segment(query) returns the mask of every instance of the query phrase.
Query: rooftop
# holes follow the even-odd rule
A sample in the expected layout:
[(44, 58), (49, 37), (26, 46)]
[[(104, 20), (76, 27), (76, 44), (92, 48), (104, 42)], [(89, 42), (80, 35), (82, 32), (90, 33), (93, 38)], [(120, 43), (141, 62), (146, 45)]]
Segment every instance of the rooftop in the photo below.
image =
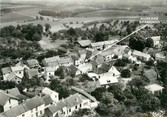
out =
[(152, 84), (144, 87), (146, 88), (146, 89), (152, 92), (159, 91), (163, 89), (164, 87), (161, 86), (157, 84)]
[(35, 65), (39, 64), (37, 60), (35, 59), (29, 59), (31, 60), (27, 60), (28, 66), (33, 67)]
[(91, 41), (89, 40), (81, 40), (77, 42), (83, 47), (89, 46), (91, 43)]
[(3, 74), (10, 73), (11, 72), (11, 68), (9, 67), (4, 67), (6, 68), (2, 68), (1, 70)]

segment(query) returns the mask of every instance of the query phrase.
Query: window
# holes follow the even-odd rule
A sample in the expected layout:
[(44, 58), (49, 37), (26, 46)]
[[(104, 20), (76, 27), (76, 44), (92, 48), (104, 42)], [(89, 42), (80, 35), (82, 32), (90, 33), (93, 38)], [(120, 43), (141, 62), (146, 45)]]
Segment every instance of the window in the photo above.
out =
[(80, 104), (80, 109), (82, 106), (82, 104)]
[(26, 116), (24, 115), (23, 113), (22, 117)]
[(69, 109), (69, 112), (71, 112), (71, 109)]
[(21, 74), (21, 71), (18, 73)]
[(77, 109), (77, 106), (75, 106), (75, 109)]
[(42, 110), (41, 109), (40, 114), (42, 114)]
[(9, 99), (9, 103), (11, 103), (11, 99)]

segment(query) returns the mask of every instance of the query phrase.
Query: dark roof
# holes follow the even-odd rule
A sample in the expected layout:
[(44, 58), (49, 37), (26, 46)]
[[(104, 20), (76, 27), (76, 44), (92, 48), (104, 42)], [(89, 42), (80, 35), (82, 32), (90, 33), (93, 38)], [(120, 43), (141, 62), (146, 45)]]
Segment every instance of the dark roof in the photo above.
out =
[(103, 63), (104, 63), (104, 59), (101, 55), (97, 55), (95, 58), (95, 62), (99, 65)]
[(26, 70), (26, 72), (29, 78), (33, 78), (31, 77), (35, 76), (39, 74), (38, 69), (28, 69), (30, 70)]
[(44, 102), (45, 102), (45, 106), (51, 104), (53, 101), (49, 95), (46, 95), (42, 97)]
[(78, 93), (77, 94), (71, 95), (64, 100), (64, 101), (66, 104), (67, 108), (69, 108), (74, 107), (74, 106), (82, 103), (82, 100)]
[(5, 117), (17, 117), (17, 116), (22, 114), (26, 112), (27, 110), (27, 108), (23, 105), (22, 104), (17, 106), (16, 106), (4, 112), (3, 115), (5, 115)]
[(103, 64), (98, 68), (103, 70), (107, 72), (108, 72), (108, 71), (110, 68), (110, 66), (105, 63), (101, 63)]
[(74, 72), (78, 71), (78, 68), (73, 65), (72, 65), (68, 67), (71, 72)]
[(40, 97), (35, 97), (30, 99), (29, 99), (25, 101), (25, 104), (28, 110), (32, 110), (32, 109), (44, 104), (45, 104), (44, 100)]

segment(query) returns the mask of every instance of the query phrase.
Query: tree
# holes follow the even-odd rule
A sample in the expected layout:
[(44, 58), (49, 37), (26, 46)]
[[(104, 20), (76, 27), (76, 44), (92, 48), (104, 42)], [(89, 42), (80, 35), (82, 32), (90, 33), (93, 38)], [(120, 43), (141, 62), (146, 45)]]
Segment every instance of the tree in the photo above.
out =
[(122, 59), (117, 59), (117, 60), (114, 65), (114, 66), (121, 67), (125, 67), (127, 64), (127, 62)]
[(92, 92), (91, 91), (91, 95), (95, 97), (98, 101), (101, 101), (102, 99), (102, 93), (106, 91), (107, 90), (103, 87), (101, 88), (95, 88), (97, 89)]
[(71, 36), (76, 36), (77, 35), (77, 31), (73, 28), (69, 28), (71, 29), (67, 30), (67, 34), (69, 34)]
[(16, 83), (15, 82), (7, 81), (0, 81), (0, 89), (4, 90), (9, 89), (16, 87)]
[(48, 32), (49, 31), (51, 27), (50, 24), (46, 23), (45, 26), (45, 31)]
[(137, 35), (130, 37), (129, 41), (129, 45), (131, 49), (134, 49), (139, 51), (143, 51), (143, 50), (145, 47), (145, 42), (143, 38), (139, 36), (135, 36)]
[(149, 38), (146, 40), (145, 46), (151, 48), (154, 46), (154, 42), (153, 39)]
[(107, 36), (103, 33), (101, 32), (97, 33), (94, 37), (94, 41), (96, 41), (96, 42), (108, 40)]
[(124, 69), (121, 73), (121, 77), (128, 78), (131, 76), (131, 71), (128, 69)]
[(161, 101), (161, 104), (164, 109), (167, 109), (167, 87), (166, 87), (162, 90), (161, 99), (160, 97)]
[(33, 33), (32, 40), (35, 41), (40, 41), (42, 37), (41, 36), (40, 34), (36, 33), (34, 35)]

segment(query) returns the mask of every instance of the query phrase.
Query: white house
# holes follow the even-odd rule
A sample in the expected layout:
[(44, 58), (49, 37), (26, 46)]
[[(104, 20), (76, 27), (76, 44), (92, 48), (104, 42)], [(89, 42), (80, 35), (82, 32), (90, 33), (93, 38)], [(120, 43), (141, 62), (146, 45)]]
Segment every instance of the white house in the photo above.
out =
[(154, 36), (150, 38), (153, 40), (154, 44), (155, 47), (157, 45), (160, 44), (160, 38), (162, 37), (158, 36)]
[(104, 86), (116, 83), (118, 83), (118, 81), (117, 77), (115, 77), (113, 73), (109, 72), (108, 73), (100, 74), (99, 73), (98, 80), (101, 86)]
[(161, 91), (165, 88), (157, 84), (150, 84), (152, 85), (145, 86), (145, 88), (154, 94), (154, 93), (159, 92), (163, 92)]
[(136, 50), (134, 50), (132, 54), (133, 56), (138, 58), (139, 59), (143, 61), (147, 61), (152, 57), (150, 55)]
[(19, 105), (12, 108), (2, 113), (1, 115), (7, 117), (40, 117), (44, 115), (45, 103), (41, 97), (35, 97), (30, 99), (29, 99)]
[(54, 102), (58, 102), (59, 100), (59, 93), (56, 92), (46, 87), (42, 90), (42, 92), (43, 94), (48, 95), (49, 95)]
[(80, 65), (77, 67), (82, 73), (86, 73), (92, 71), (92, 64), (90, 63), (87, 63)]
[(51, 76), (55, 76), (55, 72), (58, 68), (58, 66), (54, 67), (45, 67), (44, 70), (44, 75), (46, 79), (46, 83), (47, 82), (49, 81)]
[(1, 71), (3, 76), (3, 80), (7, 80), (7, 76), (9, 76), (10, 75), (12, 71), (10, 67), (4, 67), (6, 68), (2, 68)]
[(59, 101), (59, 102), (54, 105), (49, 107), (46, 109), (45, 110), (45, 117), (58, 117), (60, 116), (67, 117), (71, 115), (72, 115), (72, 113), (79, 110), (80, 109), (89, 108), (91, 107), (90, 100), (87, 98), (77, 93), (73, 95), (71, 95), (68, 97)]
[(20, 100), (16, 97), (10, 94), (4, 92), (0, 90), (0, 113), (3, 112), (4, 112), (18, 105), (19, 102), (17, 101)]

